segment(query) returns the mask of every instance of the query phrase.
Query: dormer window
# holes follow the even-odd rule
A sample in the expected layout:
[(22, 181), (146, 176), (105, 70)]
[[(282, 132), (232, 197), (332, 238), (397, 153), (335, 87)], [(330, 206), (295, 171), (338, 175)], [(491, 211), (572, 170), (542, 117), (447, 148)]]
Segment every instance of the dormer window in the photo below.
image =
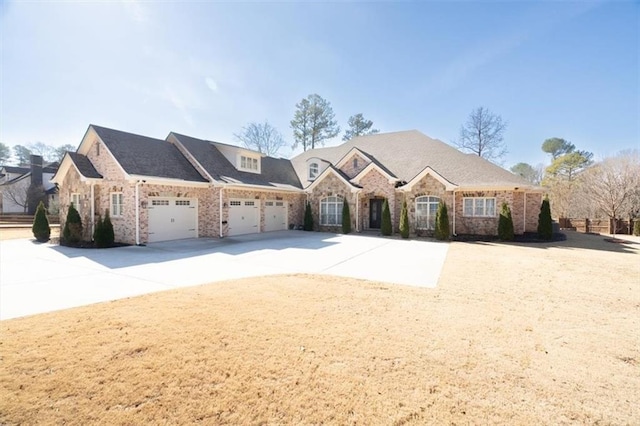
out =
[(239, 169), (241, 170), (253, 172), (259, 172), (259, 163), (258, 158), (241, 155), (240, 158), (240, 165)]
[(319, 168), (318, 163), (311, 163), (309, 166), (309, 180), (314, 180), (318, 175)]

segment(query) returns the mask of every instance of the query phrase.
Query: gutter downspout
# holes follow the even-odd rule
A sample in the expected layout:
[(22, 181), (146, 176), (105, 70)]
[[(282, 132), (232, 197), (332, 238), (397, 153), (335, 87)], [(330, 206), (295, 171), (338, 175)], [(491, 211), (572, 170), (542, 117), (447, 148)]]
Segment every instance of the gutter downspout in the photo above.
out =
[(219, 196), (219, 237), (221, 238), (225, 237), (223, 235), (222, 221), (223, 222), (222, 218), (223, 210), (223, 196), (222, 191), (223, 193), (223, 187), (220, 187)]
[(95, 183), (91, 182), (90, 190), (91, 200), (91, 217), (92, 239), (93, 241), (93, 236), (95, 232), (95, 206), (94, 187)]
[(456, 205), (455, 192), (455, 188), (452, 193), (453, 201), (453, 236), (457, 236), (456, 229)]
[(139, 185), (143, 183), (139, 179), (136, 183), (135, 188), (135, 204), (136, 226), (136, 245), (140, 246), (140, 224), (139, 193)]
[(523, 234), (526, 233), (526, 220), (527, 216), (526, 212), (527, 204), (527, 194), (525, 189), (524, 194), (524, 206), (523, 213), (524, 211), (523, 218)]
[(360, 232), (359, 225), (359, 192), (356, 192), (356, 232)]

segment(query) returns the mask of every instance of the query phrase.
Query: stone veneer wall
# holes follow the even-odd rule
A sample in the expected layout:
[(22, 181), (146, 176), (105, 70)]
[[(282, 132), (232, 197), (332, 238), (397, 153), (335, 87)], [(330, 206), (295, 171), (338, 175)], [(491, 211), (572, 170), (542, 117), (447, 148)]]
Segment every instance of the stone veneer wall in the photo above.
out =
[[(402, 202), (405, 198), (407, 202), (408, 213), (410, 225), (410, 233), (427, 234), (431, 234), (433, 231), (421, 230), (416, 229), (415, 212), (416, 214), (415, 199), (421, 196), (430, 196), (437, 197), (444, 201), (447, 207), (450, 225), (452, 227), (453, 216), (452, 201), (452, 192), (446, 190), (444, 185), (432, 176), (427, 174), (418, 182), (412, 187), (411, 192), (402, 192), (398, 191), (397, 216), (399, 218), (402, 206)], [(397, 226), (399, 233), (399, 220)]]
[[(234, 198), (255, 200), (259, 200), (260, 218), (260, 232), (264, 232), (265, 222), (265, 202), (268, 200), (281, 200), (287, 203), (287, 224), (297, 226), (303, 224), (304, 206), (304, 202), (305, 198), (304, 194), (287, 192), (265, 191), (258, 191), (231, 189), (223, 189), (223, 206), (228, 206), (223, 208), (223, 221), (228, 221), (229, 207), (229, 200)], [(227, 236), (228, 230), (228, 224), (223, 224), (223, 235)]]
[(543, 198), (542, 192), (535, 193), (526, 193), (526, 232), (537, 232), (538, 222), (538, 218)]
[(356, 210), (355, 204), (356, 194), (352, 193), (350, 187), (332, 173), (326, 177), (314, 187), (311, 193), (309, 193), (307, 199), (311, 203), (314, 225), (314, 229), (325, 232), (341, 232), (341, 225), (335, 226), (320, 226), (320, 199), (330, 196), (339, 196), (349, 203), (349, 207), (351, 216), (352, 230), (356, 231), (356, 218), (355, 214)]
[[(354, 177), (364, 169), (370, 162), (369, 160), (358, 154), (354, 153), (346, 162), (340, 169), (344, 173), (350, 178), (350, 179)], [(353, 160), (357, 158), (357, 167), (354, 167)]]
[(90, 185), (81, 181), (80, 176), (74, 167), (71, 167), (65, 177), (59, 191), (59, 202), (60, 210), (59, 212), (61, 235), (64, 228), (68, 212), (68, 208), (71, 202), (71, 194), (76, 193), (80, 194), (80, 213), (83, 229), (83, 238), (89, 240), (92, 238), (92, 232), (90, 216), (91, 208), (90, 202), (91, 198), (90, 193)]
[(393, 229), (396, 230), (399, 222), (399, 214), (401, 206), (401, 202), (397, 202), (396, 191), (393, 184), (390, 183), (387, 177), (380, 173), (377, 169), (373, 168), (360, 180), (359, 185), (363, 188), (359, 196), (360, 202), (360, 229), (369, 229), (370, 210), (369, 201), (374, 198), (384, 198), (388, 199)]

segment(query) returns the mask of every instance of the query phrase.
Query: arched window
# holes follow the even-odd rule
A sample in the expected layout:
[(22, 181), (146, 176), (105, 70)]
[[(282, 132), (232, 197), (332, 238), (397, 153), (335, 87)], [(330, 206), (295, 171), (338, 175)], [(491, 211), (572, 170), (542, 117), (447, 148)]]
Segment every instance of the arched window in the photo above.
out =
[(319, 169), (318, 163), (314, 163), (316, 162), (309, 164), (309, 180), (313, 180), (317, 177)]
[(330, 196), (320, 200), (320, 225), (329, 226), (338, 226), (342, 224), (342, 220), (343, 198), (338, 196)]
[(422, 196), (416, 198), (415, 203), (416, 228), (426, 230), (435, 230), (435, 220), (436, 214), (440, 200), (438, 197), (430, 196)]

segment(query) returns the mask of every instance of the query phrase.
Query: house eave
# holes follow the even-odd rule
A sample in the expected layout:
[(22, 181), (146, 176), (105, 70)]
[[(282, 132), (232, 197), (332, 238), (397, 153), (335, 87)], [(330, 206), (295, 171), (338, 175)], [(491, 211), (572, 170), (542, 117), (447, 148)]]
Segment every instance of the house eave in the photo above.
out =
[(197, 187), (206, 188), (211, 186), (211, 182), (204, 182), (190, 181), (179, 179), (158, 177), (156, 176), (134, 175), (128, 175), (127, 180), (133, 182), (142, 181), (147, 184), (163, 185), (178, 186), (193, 187)]

